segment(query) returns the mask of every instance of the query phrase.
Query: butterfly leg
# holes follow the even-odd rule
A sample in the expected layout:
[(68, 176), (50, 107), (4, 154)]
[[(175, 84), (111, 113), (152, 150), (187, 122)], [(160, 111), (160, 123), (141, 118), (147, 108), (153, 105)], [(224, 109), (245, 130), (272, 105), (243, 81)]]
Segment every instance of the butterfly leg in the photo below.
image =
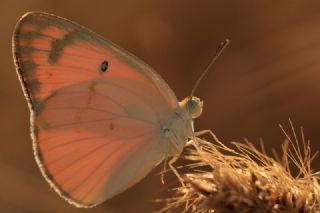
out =
[[(201, 141), (201, 143), (205, 143), (213, 145), (211, 144), (213, 143), (205, 140), (203, 140), (197, 137), (198, 136), (204, 135), (206, 134), (210, 134), (213, 139), (214, 142), (218, 144), (219, 144), (220, 147), (224, 149), (232, 151), (232, 150), (225, 146), (225, 144), (219, 140), (217, 136), (210, 130), (208, 129), (209, 130), (205, 130), (199, 131), (194, 133), (195, 136), (194, 137), (195, 139)], [(195, 142), (194, 146), (197, 150), (198, 146), (198, 143), (196, 143)]]
[[(176, 142), (177, 142), (175, 135), (173, 135), (173, 136), (170, 141), (169, 139), (166, 144), (166, 150), (174, 150), (174, 152), (172, 153), (166, 153), (164, 160), (163, 170), (162, 170), (160, 174), (161, 178), (161, 183), (164, 184), (164, 176), (165, 172), (167, 172), (166, 168), (167, 162), (168, 164), (171, 169), (170, 165), (171, 159), (168, 163), (168, 157), (177, 155), (173, 153), (180, 153), (179, 148)], [(174, 161), (175, 162), (177, 159)], [(176, 171), (175, 168), (174, 170)], [(175, 171), (174, 173), (176, 173)]]
[(164, 166), (162, 172), (160, 173), (161, 177), (161, 182), (162, 184), (166, 183), (164, 181), (164, 173), (166, 172), (166, 168), (167, 162), (170, 169), (171, 169), (178, 179), (183, 187), (185, 186), (184, 181), (180, 174), (178, 172), (173, 165), (173, 163), (175, 163), (179, 158), (179, 156), (173, 156), (168, 163), (168, 157), (165, 158), (164, 162)]
[[(168, 164), (170, 168), (176, 176), (180, 182), (182, 188), (186, 188), (186, 186), (182, 177), (181, 176), (178, 172), (173, 165), (173, 163), (174, 163), (179, 159), (179, 155), (176, 155), (172, 157), (168, 163)], [(185, 210), (187, 210), (189, 205), (189, 201), (190, 200), (186, 199), (185, 208)], [(185, 194), (184, 197), (185, 199), (187, 196), (187, 194)], [(185, 200), (184, 198), (183, 200)]]
[(174, 163), (179, 159), (179, 155), (176, 155), (172, 157), (168, 163), (168, 165), (173, 172), (176, 176), (180, 182), (183, 188), (184, 187), (185, 187), (184, 181), (183, 179), (176, 169), (173, 165), (173, 163)]
[(163, 169), (160, 173), (160, 177), (162, 185), (163, 184), (165, 183), (164, 180), (164, 175), (166, 171), (166, 167), (168, 158), (167, 155), (164, 160), (163, 167)]
[(202, 135), (209, 134), (212, 136), (214, 140), (219, 141), (217, 137), (212, 131), (213, 130), (208, 129), (207, 130), (197, 131), (199, 132), (194, 132), (194, 135), (197, 137)]
[[(199, 132), (194, 132), (194, 136), (200, 140), (202, 139), (198, 138), (198, 136), (202, 136), (203, 135), (208, 134), (212, 137), (214, 141), (221, 145), (222, 147), (226, 147), (225, 146), (212, 131), (213, 130), (207, 129), (208, 130), (197, 131)], [(205, 141), (209, 143), (211, 142)], [(206, 140), (201, 140), (204, 141)]]

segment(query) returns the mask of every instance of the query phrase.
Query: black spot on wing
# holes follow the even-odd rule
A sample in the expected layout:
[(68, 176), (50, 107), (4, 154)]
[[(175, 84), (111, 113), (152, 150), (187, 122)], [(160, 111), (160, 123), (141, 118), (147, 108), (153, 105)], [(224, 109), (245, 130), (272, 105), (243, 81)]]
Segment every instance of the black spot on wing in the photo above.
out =
[(100, 71), (102, 72), (106, 72), (108, 70), (109, 64), (107, 60), (105, 60), (101, 63), (100, 67)]

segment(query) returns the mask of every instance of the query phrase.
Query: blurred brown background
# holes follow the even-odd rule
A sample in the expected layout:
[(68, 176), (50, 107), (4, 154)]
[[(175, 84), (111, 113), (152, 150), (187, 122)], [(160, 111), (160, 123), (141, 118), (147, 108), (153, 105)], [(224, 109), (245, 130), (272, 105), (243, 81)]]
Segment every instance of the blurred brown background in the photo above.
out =
[[(133, 53), (156, 69), (176, 93), (180, 100), (189, 94), (195, 81), (210, 61), (218, 43), (226, 38), (232, 40), (230, 45), (214, 66), (214, 70), (205, 77), (196, 93), (205, 102), (203, 115), (195, 121), (198, 130), (211, 128), (223, 141), (241, 140), (245, 137), (257, 144), (260, 137), (264, 139), (267, 149), (278, 148), (284, 138), (278, 126), (279, 122), (287, 126), (289, 116), (295, 124), (304, 126), (306, 137), (311, 139), (311, 144), (314, 151), (319, 150), (320, 94), (320, 1), (225, 1), (203, 0), (199, 1), (169, 0), (154, 1), (146, 0), (65, 1), (59, 0), (2, 0), (0, 4), (0, 54), (1, 58), (0, 69), (0, 92), (1, 96), (0, 127), (1, 142), (0, 157), (0, 202), (1, 212), (148, 212), (159, 207), (151, 201), (163, 196), (167, 189), (177, 184), (172, 175), (167, 175), (167, 185), (161, 185), (159, 175), (162, 165), (158, 167), (138, 185), (96, 208), (88, 210), (77, 209), (71, 206), (57, 196), (41, 176), (33, 157), (29, 132), (29, 112), (13, 64), (11, 49), (11, 36), (16, 22), (26, 11), (43, 11), (56, 14), (79, 23), (93, 30)], [(319, 159), (313, 165), (316, 170), (320, 168)]]

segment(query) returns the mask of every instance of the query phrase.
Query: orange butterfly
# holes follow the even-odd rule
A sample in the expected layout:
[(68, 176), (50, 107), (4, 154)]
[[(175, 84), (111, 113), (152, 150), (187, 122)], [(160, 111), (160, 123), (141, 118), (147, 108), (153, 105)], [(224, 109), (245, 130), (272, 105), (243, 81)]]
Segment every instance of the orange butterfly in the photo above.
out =
[(13, 36), (13, 50), (18, 73), (31, 113), (31, 127), (35, 157), (42, 173), (46, 179), (59, 195), (78, 207), (92, 207), (116, 195), (130, 187), (139, 181), (159, 163), (164, 159), (170, 156), (176, 156), (181, 153), (189, 137), (194, 135), (192, 120), (200, 115), (202, 110), (202, 103), (198, 98), (191, 96), (178, 103), (175, 95), (166, 83), (153, 69), (137, 58), (109, 41), (102, 38), (93, 32), (71, 21), (49, 14), (37, 12), (32, 12), (24, 15), (18, 23)]

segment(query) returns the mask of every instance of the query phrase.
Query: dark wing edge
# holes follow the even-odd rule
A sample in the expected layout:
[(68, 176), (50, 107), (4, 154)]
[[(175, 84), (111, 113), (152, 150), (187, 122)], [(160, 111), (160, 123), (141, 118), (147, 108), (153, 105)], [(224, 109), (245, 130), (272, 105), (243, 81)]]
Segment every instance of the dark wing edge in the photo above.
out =
[(29, 87), (26, 81), (25, 81), (20, 59), (21, 58), (19, 52), (17, 51), (19, 30), (24, 21), (28, 16), (36, 14), (47, 15), (52, 17), (61, 18), (47, 13), (39, 12), (29, 12), (24, 14), (16, 24), (12, 39), (12, 47), (14, 62), (16, 69), (17, 74), (25, 97), (27, 101), (28, 106), (30, 113), (30, 126), (32, 143), (33, 151), (35, 158), (37, 164), (40, 170), (42, 175), (45, 179), (58, 195), (72, 205), (79, 208), (92, 208), (100, 203), (95, 204), (85, 205), (77, 201), (73, 200), (68, 197), (66, 192), (59, 188), (58, 184), (54, 182), (54, 181), (51, 177), (51, 175), (42, 162), (43, 162), (42, 158), (41, 153), (37, 144), (36, 136), (37, 132), (37, 129), (34, 124), (35, 118), (35, 112), (33, 104), (32, 96), (28, 88)]

